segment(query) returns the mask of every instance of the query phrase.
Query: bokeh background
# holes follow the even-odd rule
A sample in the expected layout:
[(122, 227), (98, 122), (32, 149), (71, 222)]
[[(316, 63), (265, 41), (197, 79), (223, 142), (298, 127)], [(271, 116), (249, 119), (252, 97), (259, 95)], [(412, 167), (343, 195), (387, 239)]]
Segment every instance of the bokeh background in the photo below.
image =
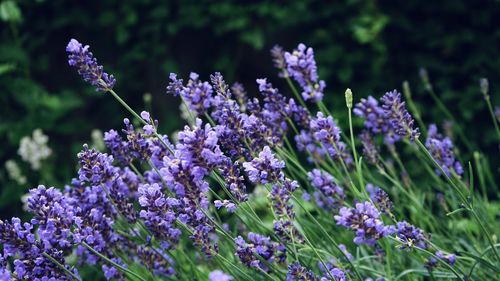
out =
[[(369, 95), (380, 96), (386, 91), (400, 88), (403, 81), (409, 81), (415, 101), (422, 112), (425, 122), (443, 123), (446, 119), (425, 90), (418, 74), (420, 68), (426, 68), (435, 91), (460, 122), (461, 126), (476, 147), (491, 158), (497, 176), (498, 162), (498, 147), (490, 117), (479, 90), (479, 77), (488, 77), (493, 104), (499, 104), (498, 85), (500, 78), (500, 1), (380, 1), (368, 0), (322, 1), (305, 0), (289, 2), (283, 1), (174, 1), (130, 0), (124, 1), (0, 0), (0, 217), (23, 216), (21, 197), (27, 190), (39, 184), (62, 187), (75, 175), (77, 154), (83, 143), (92, 143), (91, 133), (96, 129), (103, 131), (121, 127), (122, 120), (129, 115), (113, 98), (96, 92), (82, 81), (75, 71), (68, 66), (65, 47), (71, 37), (90, 45), (94, 54), (107, 71), (114, 74), (117, 80), (116, 90), (135, 110), (149, 109), (158, 120), (164, 133), (176, 130), (184, 124), (179, 115), (179, 101), (164, 94), (169, 72), (175, 72), (184, 78), (192, 71), (198, 72), (204, 80), (215, 71), (221, 71), (228, 82), (241, 81), (252, 96), (256, 94), (255, 78), (267, 77), (287, 93), (287, 87), (277, 76), (269, 54), (270, 48), (277, 43), (289, 51), (302, 42), (314, 48), (321, 78), (327, 82), (326, 101), (345, 129), (344, 89), (351, 87), (357, 99)], [(35, 169), (20, 157), (18, 151), (22, 137), (31, 136), (34, 129), (41, 129), (48, 138), (47, 145), (51, 151), (50, 156), (43, 160), (39, 169)], [(7, 163), (15, 163), (21, 176), (16, 179)]]

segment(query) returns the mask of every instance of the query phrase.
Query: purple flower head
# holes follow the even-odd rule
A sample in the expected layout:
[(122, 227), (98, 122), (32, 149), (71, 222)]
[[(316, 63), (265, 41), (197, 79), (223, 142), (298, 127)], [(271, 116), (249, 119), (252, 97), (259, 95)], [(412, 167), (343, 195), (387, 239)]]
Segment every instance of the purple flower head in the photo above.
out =
[(363, 154), (371, 164), (376, 165), (380, 164), (379, 163), (379, 151), (374, 141), (373, 136), (369, 131), (365, 130), (363, 130), (360, 135), (360, 139), (363, 147)]
[(232, 202), (228, 200), (216, 200), (215, 199), (214, 204), (217, 209), (223, 208), (221, 207), (226, 208), (229, 213), (233, 213), (236, 211), (237, 205)]
[(309, 131), (303, 130), (301, 130), (299, 134), (294, 137), (297, 144), (297, 147), (298, 151), (304, 151), (308, 153), (308, 161), (312, 163), (313, 163), (322, 159), (323, 159), (325, 153), (324, 149), (316, 144), (312, 135)]
[[(453, 144), (450, 138), (444, 137), (437, 132), (437, 126), (434, 124), (430, 124), (428, 132), (428, 137), (425, 144), (430, 153), (436, 161), (441, 167), (448, 176), (453, 172), (458, 175), (463, 175), (463, 170), (462, 166), (460, 162), (456, 161), (455, 154), (453, 150)], [(441, 170), (436, 168), (436, 172), (439, 176), (441, 174)]]
[(405, 104), (401, 99), (401, 94), (395, 90), (391, 92), (387, 92), (381, 99), (382, 107), (384, 110), (385, 116), (390, 122), (395, 133), (402, 137), (408, 137), (412, 140), (419, 137), (420, 133), (419, 128), (413, 128), (414, 124), (414, 119), (407, 110)]
[(282, 170), (285, 166), (284, 162), (277, 159), (268, 146), (265, 146), (263, 150), (260, 152), (258, 157), (249, 162), (245, 162), (242, 164), (249, 177), (250, 181), (257, 184), (263, 184), (272, 183), (281, 180), (283, 180), (284, 176)]
[(284, 57), (288, 74), (303, 88), (302, 96), (306, 101), (311, 100), (314, 102), (319, 102), (323, 97), (323, 92), (326, 85), (323, 80), (318, 81), (317, 67), (314, 55), (313, 49), (307, 47), (303, 44), (299, 44), (297, 48), (291, 53), (285, 51)]
[(337, 208), (340, 203), (341, 203), (345, 196), (343, 189), (339, 186), (335, 184), (333, 176), (326, 172), (318, 169), (315, 169), (308, 173), (308, 179), (311, 184), (316, 190), (313, 194), (316, 199), (318, 206), (326, 210), (332, 210)]
[(37, 233), (45, 248), (49, 249), (55, 247), (62, 249), (70, 249), (73, 245), (71, 229), (74, 221), (78, 219), (75, 215), (75, 211), (66, 197), (58, 190), (53, 187), (47, 188), (40, 184), (37, 188), (31, 189), (27, 201), (28, 209), (34, 216), (31, 222), (34, 225), (38, 225)]
[(375, 204), (381, 212), (388, 214), (391, 214), (391, 211), (393, 207), (393, 204), (388, 195), (385, 191), (378, 187), (373, 185), (369, 183), (366, 185), (366, 189), (369, 193), (370, 197)]
[(225, 158), (218, 144), (218, 139), (216, 131), (208, 124), (203, 125), (201, 119), (196, 119), (196, 121), (192, 128), (186, 125), (184, 131), (180, 132), (178, 136), (178, 143), (176, 148), (179, 153), (179, 157), (182, 161), (186, 161), (202, 168), (209, 169), (222, 162)]
[(288, 77), (287, 65), (285, 59), (285, 53), (282, 47), (278, 45), (275, 45), (270, 51), (273, 62), (275, 67), (279, 69), (280, 71), (278, 75), (280, 77)]
[(445, 253), (441, 251), (437, 251), (435, 254), (437, 257), (447, 262), (448, 264), (453, 265), (455, 264), (456, 260), (456, 255), (454, 254), (445, 254)]
[(340, 139), (340, 130), (335, 123), (332, 116), (325, 117), (322, 112), (318, 112), (316, 118), (311, 119), (310, 124), (310, 129), (316, 141), (322, 144), (323, 147), (328, 153), (332, 159), (338, 159), (342, 158), (348, 165), (352, 162), (352, 158), (349, 153), (345, 153), (346, 146)]
[(104, 142), (106, 146), (111, 152), (114, 158), (119, 161), (123, 165), (127, 165), (132, 161), (127, 142), (123, 140), (123, 139), (118, 132), (114, 130), (109, 131), (104, 133)]
[(295, 262), (289, 265), (288, 268), (286, 279), (286, 281), (319, 281), (319, 278), (316, 277), (312, 271), (304, 267), (297, 261), (295, 261)]
[(385, 113), (383, 108), (379, 105), (377, 100), (371, 96), (366, 99), (361, 99), (361, 101), (355, 105), (353, 112), (357, 115), (365, 119), (364, 127), (370, 131), (375, 134), (381, 133), (385, 133), (391, 129), (391, 124), (385, 117)]
[[(335, 267), (336, 263), (337, 262), (334, 261), (330, 262), (326, 262), (326, 269), (322, 262), (318, 263), (320, 270), (323, 272), (324, 276), (319, 280), (323, 281), (347, 281), (349, 280), (347, 275), (342, 269)], [(335, 278), (332, 280), (331, 277)]]
[(75, 67), (80, 75), (82, 76), (85, 81), (96, 87), (96, 91), (106, 91), (111, 90), (114, 86), (116, 81), (113, 76), (108, 74), (103, 71), (103, 67), (98, 64), (96, 59), (90, 51), (88, 45), (84, 46), (75, 39), (71, 39), (66, 48), (68, 55), (69, 60), (68, 61), (69, 65)]
[[(23, 223), (17, 218), (12, 218), (10, 222), (0, 220), (0, 243), (3, 248), (3, 256), (0, 256), (2, 260), (12, 256), (13, 260), (13, 272), (17, 276), (17, 280), (68, 280), (65, 272), (61, 269), (52, 261), (43, 255), (44, 252), (63, 265), (65, 264), (65, 257), (62, 250), (54, 247), (45, 249), (41, 242), (36, 240), (36, 237), (33, 231), (34, 226), (29, 223)], [(68, 266), (64, 266), (73, 272), (78, 276), (77, 270), (71, 270)], [(3, 264), (1, 264), (0, 271), (4, 276), (6, 272), (2, 272)]]
[(264, 102), (262, 110), (258, 114), (254, 113), (254, 115), (258, 116), (267, 127), (271, 128), (272, 134), (275, 138), (274, 137), (274, 142), (281, 142), (284, 135), (287, 129), (287, 123), (286, 118), (290, 117), (292, 113), (289, 110), (286, 98), (275, 88), (273, 88), (272, 84), (267, 82), (267, 79), (263, 78), (264, 79), (258, 79), (256, 80), (259, 87), (259, 91), (264, 98), (263, 100)]
[(219, 164), (219, 169), (224, 180), (227, 188), (229, 189), (231, 193), (238, 201), (243, 202), (248, 200), (248, 195), (246, 191), (246, 187), (244, 182), (244, 178), (240, 170), (241, 167), (238, 161), (232, 162), (230, 158), (226, 158)]
[(145, 132), (143, 133), (136, 130), (128, 118), (125, 118), (124, 121), (125, 128), (123, 131), (126, 135), (128, 150), (133, 159), (138, 159), (141, 161), (146, 161), (151, 157), (152, 153), (152, 145), (148, 135), (153, 134), (154, 128), (151, 124), (145, 125)]
[(370, 246), (374, 246), (377, 240), (383, 237), (385, 237), (394, 232), (394, 228), (391, 226), (386, 226), (380, 218), (380, 214), (376, 208), (369, 202), (362, 203), (356, 203), (355, 208), (351, 208), (343, 207), (339, 210), (339, 214), (334, 217), (338, 224), (351, 229), (355, 232), (356, 236), (353, 241), (357, 244), (366, 244)]
[(410, 224), (405, 221), (397, 222), (396, 234), (398, 238), (403, 244), (399, 249), (407, 249), (409, 252), (413, 247), (417, 247), (425, 249), (428, 248), (428, 243), (425, 241), (429, 239), (427, 234), (422, 230)]
[(310, 120), (311, 120), (311, 116), (307, 109), (306, 108), (302, 106), (297, 104), (295, 100), (292, 98), (290, 98), (287, 107), (288, 112), (292, 113), (293, 119), (302, 129), (304, 129), (309, 128)]
[[(248, 98), (247, 94), (242, 84), (237, 82), (235, 82), (231, 87), (232, 94), (233, 94), (235, 98), (238, 102), (241, 107), (245, 107), (244, 106), (247, 102)], [(246, 109), (242, 108), (240, 109), (243, 111)]]
[(209, 281), (229, 281), (233, 280), (233, 277), (230, 275), (220, 270), (215, 270), (209, 273)]
[(207, 209), (209, 203), (207, 198), (208, 184), (203, 178), (209, 174), (207, 168), (198, 166), (192, 161), (181, 159), (185, 157), (185, 152), (178, 149), (183, 148), (178, 146), (178, 148), (174, 153), (174, 157), (164, 157), (164, 166), (160, 171), (169, 187), (174, 191), (180, 204), (177, 208), (178, 216), (179, 220), (191, 227), (192, 233), (191, 238), (195, 246), (200, 246), (202, 251), (210, 258), (218, 250), (218, 246), (212, 242), (210, 237), (214, 231), (214, 226), (201, 209)]
[(353, 260), (353, 255), (348, 251), (346, 246), (343, 244), (339, 244), (339, 249), (344, 253), (345, 257), (349, 260)]
[(79, 180), (83, 182), (87, 182), (93, 185), (98, 185), (102, 183), (110, 180), (114, 178), (116, 171), (116, 167), (112, 167), (113, 157), (103, 153), (97, 151), (93, 149), (89, 149), (87, 145), (85, 144), (82, 151), (77, 155), (80, 168), (78, 172)]
[(182, 79), (178, 80), (175, 74), (170, 74), (170, 82), (166, 92), (175, 95), (180, 95), (184, 101), (188, 104), (190, 110), (192, 110), (198, 114), (198, 116), (203, 115), (211, 105), (212, 94), (213, 92), (212, 86), (208, 82), (204, 82), (199, 80), (199, 75), (194, 72), (190, 73), (190, 78), (184, 87)]
[(138, 191), (139, 195), (138, 201), (142, 208), (140, 212), (140, 216), (144, 221), (149, 230), (154, 234), (157, 239), (159, 239), (164, 249), (171, 249), (177, 244), (181, 231), (175, 227), (175, 222), (177, 218), (176, 213), (176, 209), (180, 206), (180, 202), (177, 199), (166, 197), (159, 185), (155, 183), (151, 185), (148, 184), (144, 184), (140, 186)]
[(237, 247), (235, 255), (239, 257), (240, 261), (248, 267), (257, 267), (263, 269), (261, 270), (270, 271), (269, 270), (265, 263), (260, 260), (258, 256), (263, 259), (272, 264), (276, 261), (279, 263), (284, 263), (286, 259), (286, 248), (285, 246), (273, 241), (268, 237), (250, 232), (247, 237), (249, 242), (246, 242), (241, 236), (235, 237), (235, 243)]

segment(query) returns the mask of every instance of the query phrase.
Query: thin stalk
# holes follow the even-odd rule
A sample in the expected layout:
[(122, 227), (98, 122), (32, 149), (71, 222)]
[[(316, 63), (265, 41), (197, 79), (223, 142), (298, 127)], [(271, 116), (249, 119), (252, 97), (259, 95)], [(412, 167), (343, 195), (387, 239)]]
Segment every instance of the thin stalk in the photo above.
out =
[(81, 279), (68, 269), (62, 264), (55, 259), (47, 253), (45, 252), (43, 252), (42, 255), (44, 256), (60, 268), (68, 275), (72, 278), (76, 280), (81, 281)]
[(495, 128), (498, 139), (500, 142), (500, 129), (491, 103), (489, 95), (485, 95), (485, 100), (486, 102)]
[[(107, 89), (108, 92), (111, 93), (114, 98), (123, 106), (136, 118), (144, 125), (148, 125), (148, 123), (144, 120), (122, 99), (121, 98), (115, 91), (111, 89)], [(155, 130), (154, 134), (167, 149), (172, 153), (174, 153), (172, 149)]]
[(120, 270), (125, 273), (127, 273), (139, 279), (139, 280), (146, 281), (146, 279), (145, 279), (136, 273), (122, 266), (103, 255), (89, 245), (85, 242), (81, 242), (81, 244), (94, 254), (112, 265)]

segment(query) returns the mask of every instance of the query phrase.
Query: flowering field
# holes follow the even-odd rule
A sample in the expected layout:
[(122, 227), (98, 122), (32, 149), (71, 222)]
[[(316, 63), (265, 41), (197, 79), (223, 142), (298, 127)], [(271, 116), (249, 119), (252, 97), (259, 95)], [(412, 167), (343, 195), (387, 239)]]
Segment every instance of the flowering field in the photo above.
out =
[[(500, 228), (497, 178), (498, 168), (490, 166), (488, 157), (476, 152), (471, 160), (464, 158), (453, 142), (472, 142), (456, 120), (441, 127), (424, 121), (412, 98), (408, 83), (401, 90), (391, 90), (379, 96), (358, 100), (350, 88), (336, 97), (345, 101), (345, 107), (332, 108), (323, 103), (323, 95), (332, 95), (318, 75), (313, 49), (302, 44), (287, 52), (277, 45), (270, 52), (279, 79), (286, 81), (288, 88), (278, 89), (270, 83), (278, 77), (262, 78), (256, 73), (258, 93), (249, 95), (241, 83), (226, 81), (218, 71), (204, 79), (194, 72), (184, 79), (170, 73), (166, 94), (175, 96), (182, 101), (186, 126), (178, 133), (158, 131), (159, 121), (149, 112), (132, 108), (113, 89), (117, 80), (99, 64), (87, 46), (72, 38), (66, 47), (69, 65), (89, 84), (109, 99), (114, 99), (128, 111), (122, 127), (107, 131), (103, 137), (104, 145), (84, 145), (78, 156), (78, 172), (65, 187), (37, 186), (24, 198), (32, 220), (0, 220), (0, 280), (81, 280), (103, 276), (107, 279), (130, 280), (436, 280), (499, 280), (500, 274), (498, 232)], [(37, 131), (22, 141), (19, 153), (35, 170), (52, 152), (42, 131)], [(488, 106), (499, 142), (498, 116), (490, 102), (488, 81), (482, 78), (479, 87)], [(453, 114), (434, 92), (426, 73), (422, 70), (421, 75), (429, 92), (445, 116), (453, 118)], [(363, 130), (353, 130), (353, 119), (363, 120)], [(338, 116), (348, 116), (346, 124), (337, 123)], [(20, 185), (27, 180), (17, 175)], [(17, 171), (12, 162), (9, 170)]]

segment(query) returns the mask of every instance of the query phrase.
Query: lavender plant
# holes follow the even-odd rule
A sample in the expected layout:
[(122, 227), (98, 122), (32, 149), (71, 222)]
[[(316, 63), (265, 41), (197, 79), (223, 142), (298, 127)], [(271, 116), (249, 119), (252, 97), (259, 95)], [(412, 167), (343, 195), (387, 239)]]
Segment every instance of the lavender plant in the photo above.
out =
[[(104, 71), (87, 47), (73, 39), (68, 43), (69, 64), (96, 90), (112, 96), (128, 110), (134, 119), (124, 119), (124, 129), (110, 130), (104, 134), (104, 142), (110, 154), (85, 147), (78, 155), (79, 173), (65, 188), (39, 186), (29, 191), (27, 207), (33, 218), (25, 223), (17, 218), (0, 221), (0, 280), (82, 280), (80, 268), (87, 265), (100, 267), (105, 279), (132, 280), (337, 280), (435, 280), (439, 279), (482, 280), (500, 276), (496, 237), (490, 230), (498, 230), (498, 202), (489, 200), (474, 189), (473, 168), (464, 171), (451, 139), (438, 134), (435, 124), (429, 127), (425, 146), (420, 140), (420, 132), (398, 91), (387, 92), (378, 102), (374, 97), (361, 100), (352, 111), (364, 120), (360, 138), (364, 157), (358, 157), (351, 119), (352, 91), (346, 91), (347, 112), (349, 117), (349, 136), (345, 135), (326, 105), (321, 100), (325, 92), (325, 83), (319, 79), (313, 49), (301, 44), (292, 53), (275, 46), (272, 55), (281, 77), (288, 81), (295, 98), (289, 98), (265, 79), (256, 80), (262, 99), (250, 98), (241, 84), (227, 85), (221, 73), (214, 73), (207, 82), (192, 72), (187, 83), (171, 73), (166, 93), (180, 98), (194, 118), (171, 142), (169, 136), (158, 131), (159, 122), (148, 112), (137, 113), (113, 90), (115, 79)], [(407, 171), (403, 157), (407, 154), (421, 163), (422, 170)], [(432, 181), (424, 187), (416, 179), (423, 174)], [(486, 177), (482, 166), (475, 166), (480, 178)], [(390, 153), (380, 149), (379, 135)], [(291, 77), (303, 91), (299, 96)]]

